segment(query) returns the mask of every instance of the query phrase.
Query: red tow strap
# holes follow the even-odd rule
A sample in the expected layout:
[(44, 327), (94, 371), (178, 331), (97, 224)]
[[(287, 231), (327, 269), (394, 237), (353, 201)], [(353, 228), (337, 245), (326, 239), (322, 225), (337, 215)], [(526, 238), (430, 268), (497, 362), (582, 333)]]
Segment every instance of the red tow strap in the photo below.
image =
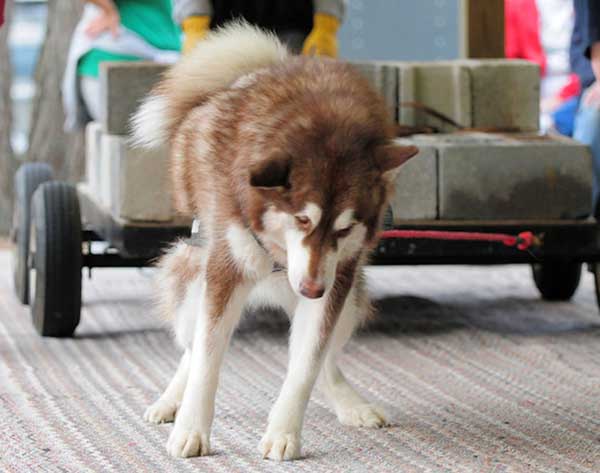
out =
[(539, 239), (531, 232), (521, 232), (516, 236), (507, 234), (493, 233), (461, 232), (422, 230), (386, 230), (381, 233), (381, 239), (388, 239), (396, 238), (407, 239), (426, 239), (443, 240), (466, 241), (476, 241), (499, 242), (509, 247), (515, 247), (521, 250), (526, 250), (535, 245), (539, 245)]

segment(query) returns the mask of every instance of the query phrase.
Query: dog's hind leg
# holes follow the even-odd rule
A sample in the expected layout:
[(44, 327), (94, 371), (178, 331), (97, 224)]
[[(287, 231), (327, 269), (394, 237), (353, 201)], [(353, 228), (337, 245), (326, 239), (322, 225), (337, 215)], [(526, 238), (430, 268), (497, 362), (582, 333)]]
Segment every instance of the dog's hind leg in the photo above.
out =
[(145, 411), (144, 420), (153, 423), (172, 422), (181, 401), (187, 380), (189, 368), (191, 341), (195, 320), (199, 294), (201, 292), (203, 263), (205, 256), (205, 249), (189, 245), (183, 242), (178, 242), (166, 253), (160, 259), (158, 265), (156, 301), (163, 318), (172, 322), (174, 333), (180, 346), (185, 349), (176, 372), (170, 383), (160, 398)]
[(174, 376), (164, 392), (156, 402), (146, 409), (144, 419), (149, 422), (154, 423), (173, 422), (176, 412), (180, 404), (187, 381), (188, 377), (190, 361), (190, 350), (186, 349), (180, 360), (178, 367)]
[(388, 424), (385, 415), (380, 408), (366, 401), (349, 383), (337, 365), (337, 357), (351, 336), (356, 327), (371, 309), (365, 292), (362, 286), (354, 287), (348, 296), (340, 317), (332, 335), (329, 347), (323, 365), (320, 381), (321, 387), (332, 406), (339, 420), (342, 424), (361, 427), (381, 427)]

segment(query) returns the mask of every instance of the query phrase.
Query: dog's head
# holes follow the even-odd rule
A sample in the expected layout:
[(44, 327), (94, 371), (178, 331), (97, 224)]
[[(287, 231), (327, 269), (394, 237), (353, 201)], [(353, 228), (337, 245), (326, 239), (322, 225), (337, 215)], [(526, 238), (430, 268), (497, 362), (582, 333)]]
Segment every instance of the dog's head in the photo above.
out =
[(338, 128), (328, 132), (326, 126), (321, 130), (313, 126), (310, 133), (291, 132), (276, 144), (271, 154), (253, 165), (248, 176), (255, 197), (259, 202), (255, 229), (271, 253), (286, 263), (291, 287), (297, 293), (309, 298), (319, 298), (333, 286), (340, 263), (357, 258), (364, 249), (372, 248), (377, 242), (377, 231), (389, 197), (393, 179), (399, 167), (419, 151), (416, 147), (393, 144), (385, 140), (372, 140), (373, 135), (360, 128), (353, 130)]

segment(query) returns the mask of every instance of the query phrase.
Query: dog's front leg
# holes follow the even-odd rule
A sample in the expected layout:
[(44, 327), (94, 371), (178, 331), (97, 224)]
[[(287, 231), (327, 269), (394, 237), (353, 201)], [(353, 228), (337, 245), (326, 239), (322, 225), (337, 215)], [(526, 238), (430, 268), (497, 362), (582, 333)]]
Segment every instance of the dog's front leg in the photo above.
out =
[(190, 359), (190, 350), (187, 348), (182, 356), (175, 374), (164, 392), (157, 401), (147, 408), (144, 415), (145, 420), (152, 423), (157, 423), (170, 422), (174, 420), (176, 412), (181, 401), (188, 378)]
[(370, 403), (357, 392), (346, 379), (336, 362), (337, 357), (341, 352), (344, 346), (350, 338), (357, 324), (366, 317), (371, 308), (364, 286), (360, 283), (352, 289), (347, 298), (335, 328), (332, 334), (321, 372), (321, 384), (325, 394), (332, 405), (339, 419), (342, 424), (360, 427), (381, 427), (388, 424), (385, 414), (379, 407)]
[(181, 405), (177, 413), (174, 426), (167, 444), (167, 450), (173, 457), (188, 457), (208, 454), (210, 450), (210, 434), (214, 413), (214, 402), (222, 359), (234, 329), (238, 322), (247, 297), (252, 285), (242, 279), (240, 275), (223, 266), (222, 256), (216, 255), (211, 264), (210, 259), (207, 269), (206, 282), (203, 286), (203, 292), (196, 322), (190, 359), (189, 374)]
[(276, 460), (290, 460), (298, 458), (301, 453), (301, 441), (300, 437), (305, 410), (320, 369), (330, 335), (335, 325), (339, 312), (329, 299), (331, 294), (318, 300), (300, 299), (293, 318), (290, 341), (288, 371), (279, 396), (270, 413), (268, 427), (258, 447), (264, 457)]

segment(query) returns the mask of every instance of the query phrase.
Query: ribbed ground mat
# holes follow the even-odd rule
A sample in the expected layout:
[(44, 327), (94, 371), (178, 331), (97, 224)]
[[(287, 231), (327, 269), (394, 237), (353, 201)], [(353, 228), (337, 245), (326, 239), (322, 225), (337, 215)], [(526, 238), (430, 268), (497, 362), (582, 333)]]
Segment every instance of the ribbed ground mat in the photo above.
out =
[(259, 312), (247, 316), (235, 336), (223, 366), (212, 435), (212, 456), (190, 459), (171, 459), (164, 448), (172, 425), (149, 425), (142, 420), (143, 412), (165, 386), (176, 365), (178, 353), (166, 329), (151, 310), (152, 270), (94, 270), (92, 279), (84, 279), (82, 321), (73, 339), (42, 339), (34, 332), (27, 307), (21, 307), (13, 293), (8, 254), (0, 251), (0, 472), (7, 472), (281, 472), (600, 472), (600, 315), (596, 307), (591, 276), (586, 274), (572, 302), (546, 303), (539, 299), (528, 267), (476, 268), (464, 267), (368, 268), (368, 283), (379, 307), (378, 318), (355, 336), (341, 359), (341, 366), (352, 383), (388, 412), (393, 425), (377, 430), (340, 426), (319, 390), (315, 390), (308, 407), (303, 434), (303, 460), (282, 464), (262, 459), (256, 448), (286, 371), (288, 323), (278, 314)]

